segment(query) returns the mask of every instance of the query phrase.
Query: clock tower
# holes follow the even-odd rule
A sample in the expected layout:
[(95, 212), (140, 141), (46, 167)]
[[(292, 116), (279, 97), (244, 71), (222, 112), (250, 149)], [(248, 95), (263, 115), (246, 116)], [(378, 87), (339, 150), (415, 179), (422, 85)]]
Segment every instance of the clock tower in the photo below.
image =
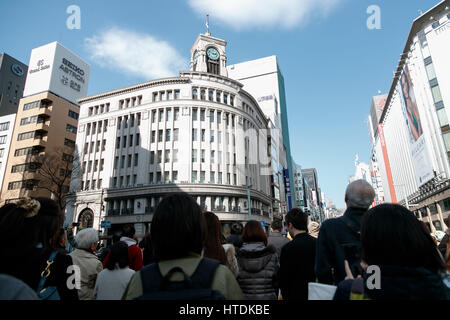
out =
[(199, 34), (194, 43), (190, 51), (190, 71), (206, 72), (227, 77), (228, 77), (226, 66), (226, 54), (225, 49), (226, 45), (226, 41), (211, 36), (208, 28), (206, 34)]

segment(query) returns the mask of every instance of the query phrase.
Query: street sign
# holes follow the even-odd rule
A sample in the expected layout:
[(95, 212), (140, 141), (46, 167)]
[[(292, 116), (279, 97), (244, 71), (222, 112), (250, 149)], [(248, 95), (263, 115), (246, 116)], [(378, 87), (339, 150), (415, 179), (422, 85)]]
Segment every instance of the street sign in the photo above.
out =
[(109, 221), (102, 221), (101, 224), (101, 228), (111, 228), (111, 222)]

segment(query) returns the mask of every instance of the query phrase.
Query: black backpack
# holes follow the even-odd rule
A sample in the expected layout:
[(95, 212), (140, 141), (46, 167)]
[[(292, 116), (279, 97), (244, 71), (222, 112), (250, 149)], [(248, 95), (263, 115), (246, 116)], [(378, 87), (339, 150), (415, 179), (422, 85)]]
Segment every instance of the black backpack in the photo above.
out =
[[(185, 272), (179, 267), (174, 267), (163, 277), (159, 268), (158, 263), (153, 263), (141, 269), (140, 272), (142, 282), (143, 294), (135, 300), (226, 300), (221, 292), (211, 289), (212, 281), (216, 270), (220, 263), (215, 260), (203, 257), (194, 273), (191, 277), (187, 276)], [(184, 281), (170, 281), (171, 276), (176, 272), (181, 272), (184, 276)]]
[(360, 264), (361, 262), (361, 250), (360, 233), (360, 229), (349, 219), (345, 217), (342, 217), (342, 221), (355, 237), (355, 241), (350, 242), (346, 243), (340, 243), (344, 250), (345, 258), (348, 262), (353, 275), (355, 278), (359, 275), (363, 275), (363, 270)]

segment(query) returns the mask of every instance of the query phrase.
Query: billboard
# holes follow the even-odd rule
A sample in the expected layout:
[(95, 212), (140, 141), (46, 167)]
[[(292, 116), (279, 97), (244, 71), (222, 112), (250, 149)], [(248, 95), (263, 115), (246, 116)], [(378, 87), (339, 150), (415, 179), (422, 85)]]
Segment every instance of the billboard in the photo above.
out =
[(57, 42), (54, 42), (49, 44), (33, 49), (31, 53), (28, 72), (24, 92), (24, 97), (43, 92), (49, 91), (73, 103), (77, 104), (77, 100), (87, 95), (88, 84), (90, 69), (90, 65), (80, 58)]
[(419, 186), (423, 185), (434, 177), (434, 172), (430, 160), (429, 154), (424, 136), (422, 123), (415, 97), (414, 88), (409, 70), (408, 65), (405, 65), (403, 72), (397, 87), (399, 93), (404, 117), (406, 121), (407, 133), (414, 167), (416, 175), (416, 179)]
[(379, 122), (380, 118), (385, 106), (388, 94), (383, 94), (385, 95), (380, 95), (372, 97), (372, 103), (370, 113), (371, 113), (372, 127), (374, 135), (376, 135), (378, 122)]

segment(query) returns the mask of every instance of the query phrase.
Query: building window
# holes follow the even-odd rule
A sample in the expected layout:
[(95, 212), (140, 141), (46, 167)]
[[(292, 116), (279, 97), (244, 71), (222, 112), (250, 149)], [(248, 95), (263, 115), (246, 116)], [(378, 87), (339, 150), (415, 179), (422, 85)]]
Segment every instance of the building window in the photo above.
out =
[(165, 150), (165, 161), (163, 162), (168, 163), (170, 162), (170, 150)]
[(163, 121), (164, 113), (164, 109), (160, 109), (159, 112), (159, 122), (162, 122)]
[(128, 155), (128, 158), (127, 167), (130, 168), (132, 163), (132, 155)]
[(155, 153), (156, 152), (152, 151), (150, 153), (150, 164), (153, 165), (154, 163)]
[(197, 141), (197, 129), (192, 129), (192, 141)]
[(123, 141), (122, 148), (126, 148), (127, 144), (127, 136), (123, 136)]
[(214, 184), (215, 182), (215, 173), (216, 172), (212, 171), (210, 173), (210, 183)]
[(117, 137), (116, 140), (116, 149), (120, 148), (120, 137)]
[(31, 132), (26, 132), (18, 134), (18, 136), (17, 141), (21, 141), (24, 140), (34, 138), (35, 134), (35, 132), (33, 131), (29, 131)]
[(179, 130), (180, 129), (176, 128), (174, 129), (173, 130), (173, 141), (178, 141), (178, 138)]
[(162, 142), (163, 140), (163, 130), (159, 130), (158, 133), (158, 142)]
[(193, 121), (196, 121), (197, 120), (197, 116), (198, 110), (197, 108), (193, 108), (192, 111), (192, 117)]
[(7, 122), (3, 122), (5, 123), (0, 123), (0, 131), (5, 131), (9, 129), (9, 124), (11, 123)]
[(214, 141), (214, 137), (215, 133), (214, 130), (211, 130), (210, 133), (210, 143), (213, 143)]
[(193, 163), (197, 162), (197, 151), (196, 149), (192, 149), (192, 161)]
[(66, 131), (75, 134), (77, 133), (77, 127), (73, 126), (69, 124), (67, 124), (66, 127)]
[(197, 171), (192, 171), (192, 177), (191, 181), (192, 183), (196, 183), (197, 181)]
[(156, 122), (157, 111), (155, 110), (152, 111), (152, 117), (151, 115), (152, 121), (151, 119), (152, 123), (154, 123)]
[(135, 153), (134, 158), (134, 166), (138, 166), (138, 158), (139, 154), (137, 153)]
[(136, 135), (135, 145), (138, 146), (139, 146), (140, 142), (140, 135), (138, 132)]
[(205, 142), (205, 129), (201, 129), (201, 141), (204, 142)]
[(120, 166), (123, 170), (125, 163), (125, 156), (123, 156), (125, 155), (121, 156), (121, 162)]
[(130, 135), (128, 139), (129, 141), (129, 147), (132, 147), (133, 143), (133, 135)]
[(157, 151), (158, 162), (159, 164), (162, 163), (162, 151), (160, 150)]
[(173, 161), (175, 164), (178, 160), (178, 151), (179, 150), (175, 149), (173, 151)]
[(79, 116), (79, 114), (78, 113), (71, 110), (68, 111), (68, 116), (74, 119), (78, 120)]
[(197, 98), (198, 100), (198, 93), (197, 89), (193, 89), (192, 92), (192, 99), (196, 100)]
[(210, 158), (211, 163), (213, 164), (215, 161), (215, 151), (213, 151), (215, 150), (211, 151)]
[(175, 99), (179, 99), (180, 95), (180, 91), (179, 90), (175, 90)]
[(168, 122), (170, 122), (172, 117), (172, 111), (171, 109), (167, 109), (167, 113), (166, 120)]
[(0, 144), (5, 144), (7, 139), (7, 135), (2, 135), (4, 136), (0, 136)]
[(200, 183), (204, 183), (205, 181), (205, 171), (200, 171)]
[(154, 143), (156, 138), (156, 132), (154, 129), (151, 134), (151, 143)]
[(205, 161), (205, 151), (203, 148), (201, 151), (201, 162), (204, 163)]
[(179, 119), (179, 108), (175, 108), (174, 111), (174, 121), (178, 121)]
[(171, 137), (171, 129), (166, 129), (166, 142), (170, 141)]
[(200, 114), (200, 121), (205, 121), (205, 109), (201, 109)]

